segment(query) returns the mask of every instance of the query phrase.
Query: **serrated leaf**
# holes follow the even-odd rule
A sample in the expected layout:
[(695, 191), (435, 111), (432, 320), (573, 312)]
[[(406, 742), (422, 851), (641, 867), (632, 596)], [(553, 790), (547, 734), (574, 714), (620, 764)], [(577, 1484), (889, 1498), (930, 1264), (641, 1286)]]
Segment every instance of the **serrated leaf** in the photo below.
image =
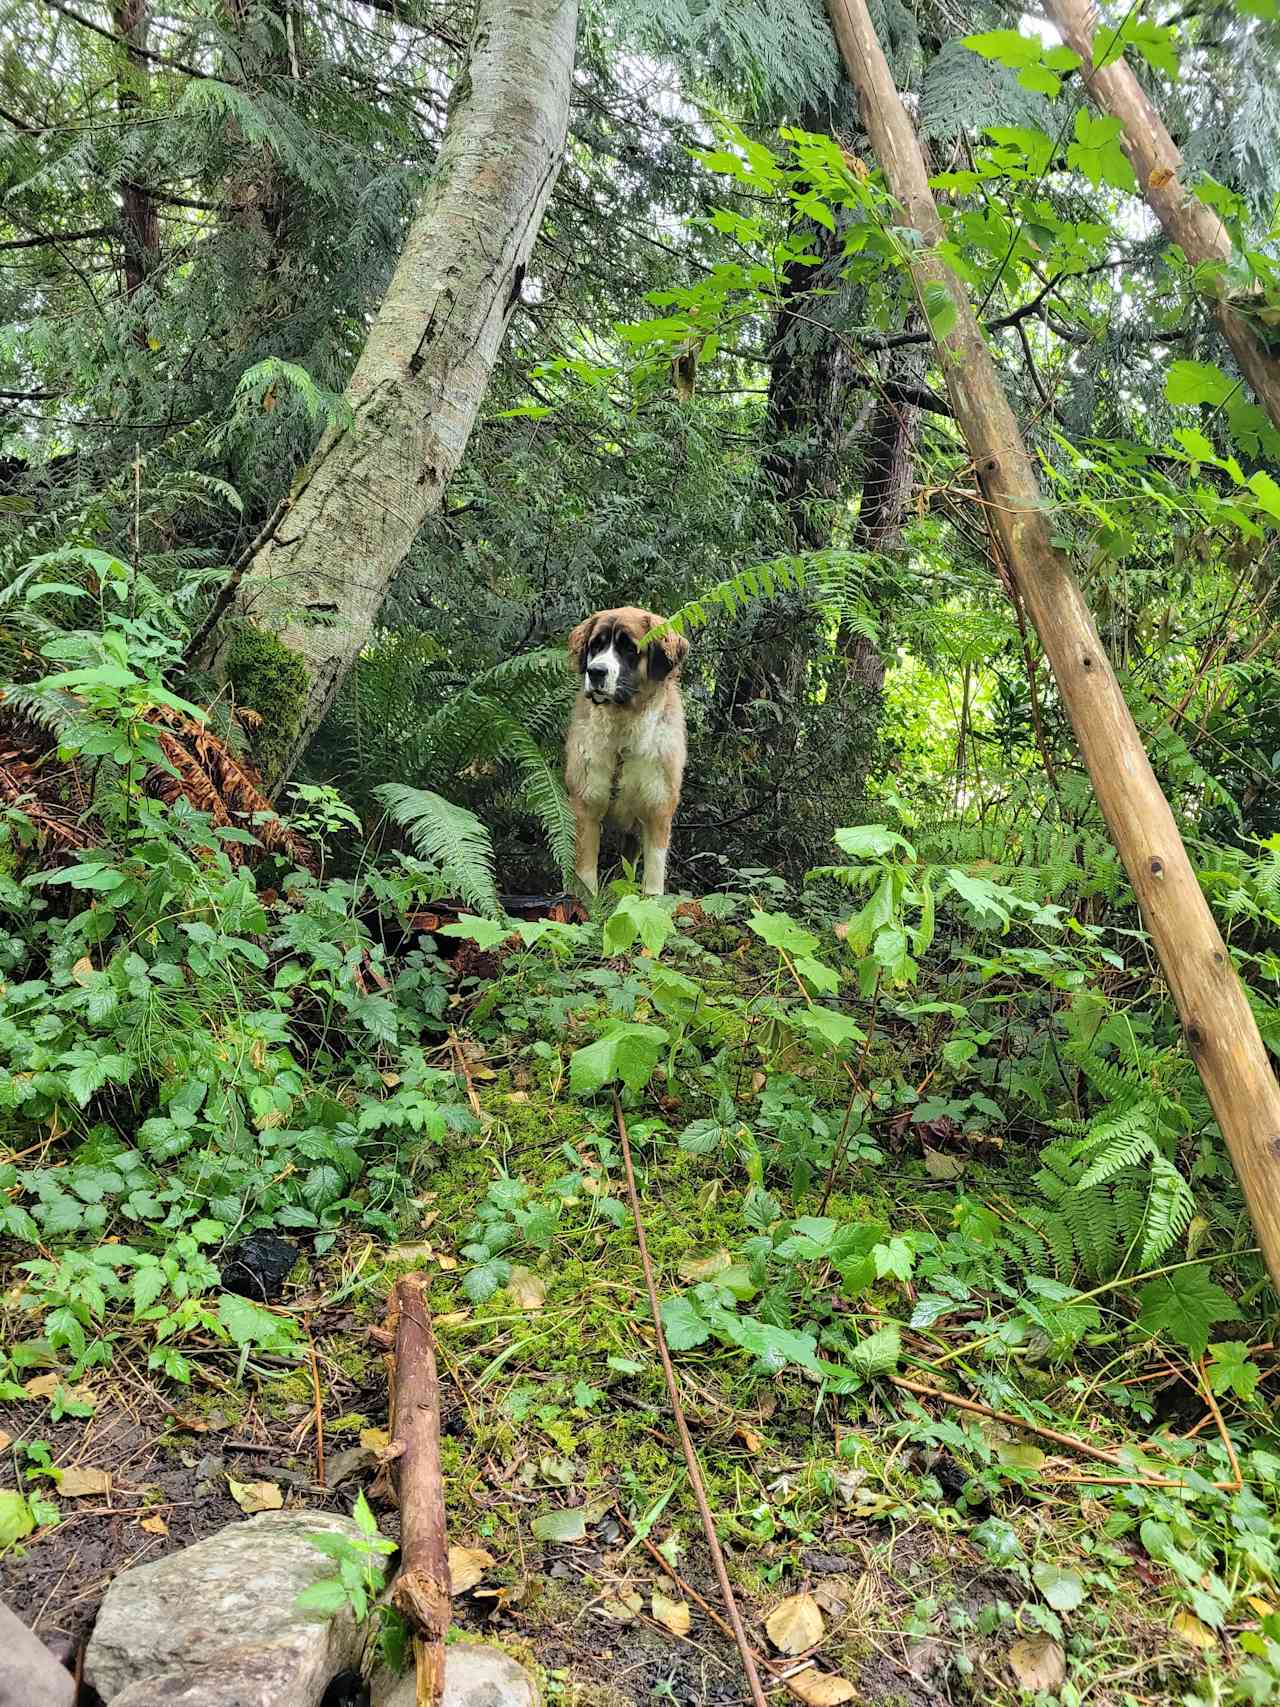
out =
[(271, 1351), (287, 1351), (296, 1343), (297, 1332), (292, 1322), (236, 1294), (224, 1293), (219, 1300), (217, 1317), (233, 1342), (240, 1347), (257, 1345)]
[(931, 334), (936, 341), (943, 341), (955, 327), (958, 317), (958, 308), (951, 290), (942, 281), (934, 280), (926, 283), (923, 288), (922, 301)]
[(654, 1590), (651, 1597), (651, 1610), (654, 1620), (678, 1637), (687, 1635), (691, 1627), (691, 1613), (687, 1603), (670, 1599), (659, 1591)]
[(277, 1484), (265, 1481), (242, 1483), (228, 1476), (228, 1487), (232, 1497), (244, 1512), (250, 1515), (265, 1511), (283, 1509), (283, 1493)]
[(448, 1549), (448, 1564), (452, 1595), (456, 1597), (468, 1591), (481, 1581), (486, 1571), (495, 1564), (494, 1556), (484, 1549), (452, 1546)]
[(1165, 381), (1165, 398), (1171, 405), (1194, 406), (1205, 404), (1216, 407), (1227, 401), (1237, 387), (1233, 381), (1215, 365), (1187, 360), (1177, 360), (1170, 364)]
[(678, 1294), (664, 1299), (661, 1306), (663, 1333), (670, 1351), (690, 1350), (702, 1344), (711, 1336), (711, 1330), (691, 1300)]
[(557, 1543), (573, 1543), (584, 1539), (586, 1534), (586, 1514), (583, 1508), (577, 1507), (544, 1514), (533, 1521), (530, 1531), (537, 1540)]
[(1209, 1277), (1206, 1265), (1173, 1270), (1152, 1280), (1139, 1291), (1139, 1326), (1150, 1335), (1164, 1334), (1199, 1359), (1207, 1348), (1210, 1328), (1216, 1323), (1239, 1320), (1239, 1311), (1233, 1299)]
[(812, 956), (820, 945), (818, 937), (787, 914), (760, 911), (752, 914), (746, 921), (747, 927), (769, 946), (792, 955)]
[(327, 1618), (345, 1609), (348, 1601), (347, 1593), (341, 1581), (336, 1578), (325, 1578), (311, 1585), (295, 1598), (294, 1607), (300, 1611), (317, 1613)]
[(803, 1592), (784, 1599), (770, 1614), (765, 1622), (765, 1628), (771, 1642), (779, 1652), (789, 1655), (799, 1654), (817, 1645), (823, 1638), (825, 1627), (821, 1609), (811, 1594)]
[(970, 35), (962, 38), (962, 45), (980, 56), (1015, 70), (1038, 63), (1042, 57), (1043, 45), (1039, 39), (1021, 35), (1017, 30), (1005, 29)]
[(36, 1526), (36, 1520), (29, 1501), (21, 1494), (11, 1490), (0, 1490), (0, 1553), (32, 1533)]
[(638, 1091), (647, 1083), (669, 1038), (665, 1029), (647, 1024), (624, 1024), (618, 1026), (597, 1041), (573, 1052), (570, 1070), (570, 1091), (576, 1097), (591, 1097), (608, 1084), (619, 1083), (629, 1090)]

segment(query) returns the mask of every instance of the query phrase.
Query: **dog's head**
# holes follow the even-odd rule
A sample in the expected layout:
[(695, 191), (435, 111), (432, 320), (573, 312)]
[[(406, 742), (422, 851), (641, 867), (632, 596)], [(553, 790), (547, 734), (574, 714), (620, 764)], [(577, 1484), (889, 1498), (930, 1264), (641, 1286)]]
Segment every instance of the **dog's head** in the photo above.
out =
[[(635, 607), (622, 607), (596, 613), (575, 628), (569, 638), (569, 650), (582, 681), (582, 691), (593, 703), (625, 705), (667, 678), (683, 661), (688, 652), (688, 641), (672, 629), (662, 627), (666, 619)], [(655, 627), (663, 630), (645, 644), (645, 639)]]

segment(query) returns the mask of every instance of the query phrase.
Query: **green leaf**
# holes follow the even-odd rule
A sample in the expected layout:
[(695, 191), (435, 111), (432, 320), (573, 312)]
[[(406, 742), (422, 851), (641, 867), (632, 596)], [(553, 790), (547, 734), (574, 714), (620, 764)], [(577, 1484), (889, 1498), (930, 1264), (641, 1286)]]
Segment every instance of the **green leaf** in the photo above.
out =
[(1215, 365), (1187, 360), (1177, 360), (1170, 365), (1165, 382), (1165, 398), (1173, 406), (1194, 406), (1205, 404), (1216, 406), (1224, 404), (1237, 388), (1237, 382), (1233, 381)]
[(1260, 1367), (1248, 1359), (1246, 1343), (1238, 1341), (1216, 1342), (1209, 1347), (1213, 1358), (1207, 1370), (1210, 1387), (1216, 1396), (1231, 1392), (1246, 1403), (1252, 1400), (1261, 1374)]
[(1210, 1327), (1215, 1323), (1240, 1320), (1240, 1313), (1233, 1299), (1210, 1278), (1206, 1264), (1174, 1270), (1147, 1283), (1139, 1293), (1139, 1326), (1150, 1335), (1166, 1335), (1197, 1359), (1203, 1355), (1207, 1347)]
[(473, 942), (484, 951), (492, 950), (512, 936), (512, 927), (508, 923), (475, 916), (464, 916), (455, 921), (440, 926), (436, 934)]
[(787, 1020), (791, 1027), (807, 1033), (814, 1042), (827, 1044), (837, 1053), (852, 1043), (864, 1041), (866, 1034), (851, 1018), (832, 1009), (816, 1007), (795, 1007), (787, 1013)]
[(958, 308), (953, 294), (945, 283), (935, 280), (926, 283), (923, 288), (922, 299), (931, 334), (936, 341), (943, 341), (955, 327), (958, 317)]
[(219, 1300), (218, 1319), (236, 1346), (258, 1346), (271, 1351), (288, 1351), (296, 1344), (296, 1329), (288, 1319), (274, 1314), (250, 1300), (231, 1293), (223, 1293)]
[(682, 1295), (673, 1295), (663, 1300), (661, 1305), (662, 1327), (669, 1350), (678, 1351), (694, 1349), (710, 1338), (711, 1330), (691, 1299)]
[(674, 928), (674, 918), (668, 907), (660, 900), (649, 896), (628, 895), (622, 899), (604, 927), (602, 948), (605, 956), (610, 957), (627, 952), (638, 939), (653, 957), (657, 958)]
[(896, 850), (902, 850), (910, 861), (916, 859), (916, 849), (904, 838), (881, 824), (839, 828), (835, 831), (833, 839), (843, 852), (854, 859), (871, 859), (882, 858)]
[(889, 1372), (896, 1368), (901, 1356), (901, 1338), (899, 1325), (892, 1323), (863, 1338), (846, 1353), (844, 1361), (859, 1373), (868, 1377)]
[(765, 943), (779, 951), (794, 955), (812, 955), (819, 947), (819, 938), (803, 927), (788, 914), (757, 911), (746, 920), (748, 928)]
[(586, 1534), (586, 1514), (583, 1508), (577, 1507), (544, 1514), (535, 1519), (530, 1527), (533, 1535), (537, 1540), (558, 1543), (572, 1543), (584, 1539)]
[(11, 1490), (0, 1490), (0, 1553), (32, 1533), (36, 1526), (36, 1520), (29, 1501), (21, 1494)]
[(1037, 64), (1025, 68), (1018, 72), (1017, 82), (1030, 91), (1043, 94), (1051, 98), (1056, 98), (1061, 89), (1061, 79), (1055, 72), (1043, 65)]
[(1082, 107), (1075, 116), (1075, 140), (1068, 145), (1067, 156), (1068, 164), (1078, 170), (1096, 187), (1104, 183), (1129, 193), (1137, 193), (1138, 186), (1132, 167), (1118, 140), (1123, 133), (1123, 124), (1120, 119), (1102, 115), (1094, 115)]
[(1049, 1605), (1057, 1612), (1071, 1612), (1081, 1604), (1085, 1596), (1084, 1582), (1078, 1573), (1047, 1562), (1041, 1562), (1033, 1565), (1032, 1574), (1036, 1585)]
[(609, 1084), (618, 1083), (633, 1091), (640, 1091), (647, 1083), (669, 1038), (665, 1029), (653, 1025), (632, 1023), (620, 1025), (592, 1044), (576, 1050), (572, 1056), (570, 1070), (570, 1091), (574, 1097), (590, 1097)]
[(347, 1591), (338, 1577), (320, 1579), (298, 1594), (294, 1602), (295, 1609), (304, 1612), (313, 1612), (327, 1619), (342, 1611), (348, 1604)]
[(1280, 486), (1273, 477), (1264, 470), (1257, 470), (1249, 477), (1249, 486), (1261, 507), (1275, 519), (1280, 520)]
[(1040, 63), (1044, 46), (1039, 39), (1025, 36), (1014, 30), (1005, 29), (970, 35), (962, 39), (962, 45), (979, 55), (1015, 70)]

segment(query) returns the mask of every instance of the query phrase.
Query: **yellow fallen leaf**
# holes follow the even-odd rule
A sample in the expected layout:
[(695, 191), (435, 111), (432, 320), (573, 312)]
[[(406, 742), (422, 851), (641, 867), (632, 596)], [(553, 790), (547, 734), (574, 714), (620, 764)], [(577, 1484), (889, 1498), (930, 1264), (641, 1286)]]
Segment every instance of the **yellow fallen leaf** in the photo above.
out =
[(377, 1451), (386, 1447), (391, 1440), (387, 1430), (379, 1428), (366, 1428), (359, 1432), (359, 1445), (368, 1450)]
[(1177, 1613), (1173, 1620), (1173, 1631), (1185, 1644), (1203, 1650), (1217, 1647), (1217, 1637), (1205, 1624), (1189, 1611), (1183, 1610)]
[(752, 1454), (756, 1454), (761, 1450), (763, 1443), (763, 1437), (755, 1430), (745, 1425), (739, 1424), (734, 1431), (734, 1437), (740, 1440), (747, 1451)]
[[(1273, 1605), (1258, 1595), (1246, 1595), (1247, 1602), (1260, 1618), (1272, 1615), (1275, 1610)], [(8, 1445), (7, 1436), (4, 1444)]]
[(0, 1452), (6, 1451), (11, 1444), (12, 1438), (10, 1434), (0, 1428)]
[(458, 1259), (441, 1252), (436, 1254), (436, 1260), (439, 1267), (442, 1271), (449, 1272), (456, 1270), (458, 1266)]
[(23, 1384), (23, 1390), (31, 1399), (50, 1398), (62, 1383), (62, 1376), (56, 1372), (50, 1372), (31, 1379)]
[(82, 987), (88, 984), (95, 973), (95, 969), (91, 959), (87, 956), (83, 956), (74, 963), (72, 970), (72, 976), (76, 983)]
[(691, 1282), (699, 1282), (708, 1280), (730, 1268), (733, 1260), (730, 1251), (722, 1248), (702, 1257), (691, 1256), (681, 1259), (677, 1266), (680, 1277)]
[(169, 1532), (168, 1524), (164, 1518), (157, 1515), (140, 1520), (140, 1527), (146, 1532), (160, 1536), (167, 1536)]
[(514, 1305), (519, 1309), (530, 1311), (540, 1310), (545, 1303), (546, 1291), (545, 1281), (529, 1268), (517, 1265), (512, 1268), (508, 1285), (509, 1294)]
[(626, 1623), (633, 1622), (643, 1605), (642, 1596), (634, 1591), (630, 1591), (617, 1597), (606, 1598), (599, 1604), (601, 1613), (615, 1622)]
[(855, 1687), (846, 1679), (841, 1676), (820, 1672), (811, 1666), (787, 1679), (789, 1690), (812, 1707), (838, 1707), (842, 1704), (853, 1701), (857, 1694)]
[(810, 1594), (805, 1592), (786, 1598), (775, 1608), (766, 1621), (765, 1627), (770, 1640), (779, 1651), (793, 1656), (812, 1647), (821, 1640), (824, 1633), (824, 1620), (818, 1604)]
[(671, 1600), (655, 1589), (651, 1598), (651, 1609), (654, 1620), (666, 1628), (673, 1634), (679, 1636), (687, 1635), (691, 1626), (691, 1615), (689, 1607), (685, 1602)]
[(67, 1497), (76, 1498), (107, 1494), (111, 1487), (111, 1473), (102, 1469), (87, 1467), (70, 1467), (61, 1471), (58, 1480), (58, 1492)]
[(1066, 1668), (1064, 1651), (1058, 1643), (1045, 1634), (1017, 1641), (1009, 1648), (1007, 1659), (1021, 1687), (1031, 1692), (1055, 1692), (1065, 1680)]
[(494, 1556), (485, 1550), (453, 1546), (448, 1549), (448, 1563), (451, 1585), (451, 1591), (454, 1596), (467, 1592), (481, 1580), (486, 1570), (495, 1564)]
[(246, 1514), (252, 1515), (259, 1512), (281, 1509), (283, 1505), (283, 1496), (279, 1486), (269, 1482), (240, 1483), (228, 1475), (228, 1486), (234, 1500)]
[(1174, 171), (1166, 166), (1157, 166), (1150, 171), (1148, 179), (1148, 186), (1154, 189), (1162, 188), (1171, 182), (1175, 175)]

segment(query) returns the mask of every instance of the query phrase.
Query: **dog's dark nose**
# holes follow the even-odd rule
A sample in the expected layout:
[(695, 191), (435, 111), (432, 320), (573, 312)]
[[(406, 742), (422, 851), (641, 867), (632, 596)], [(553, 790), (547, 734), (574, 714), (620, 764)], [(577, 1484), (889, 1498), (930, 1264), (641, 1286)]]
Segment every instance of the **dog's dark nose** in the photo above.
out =
[(589, 683), (594, 687), (599, 687), (603, 685), (607, 674), (606, 666), (593, 664), (588, 666), (587, 673)]

